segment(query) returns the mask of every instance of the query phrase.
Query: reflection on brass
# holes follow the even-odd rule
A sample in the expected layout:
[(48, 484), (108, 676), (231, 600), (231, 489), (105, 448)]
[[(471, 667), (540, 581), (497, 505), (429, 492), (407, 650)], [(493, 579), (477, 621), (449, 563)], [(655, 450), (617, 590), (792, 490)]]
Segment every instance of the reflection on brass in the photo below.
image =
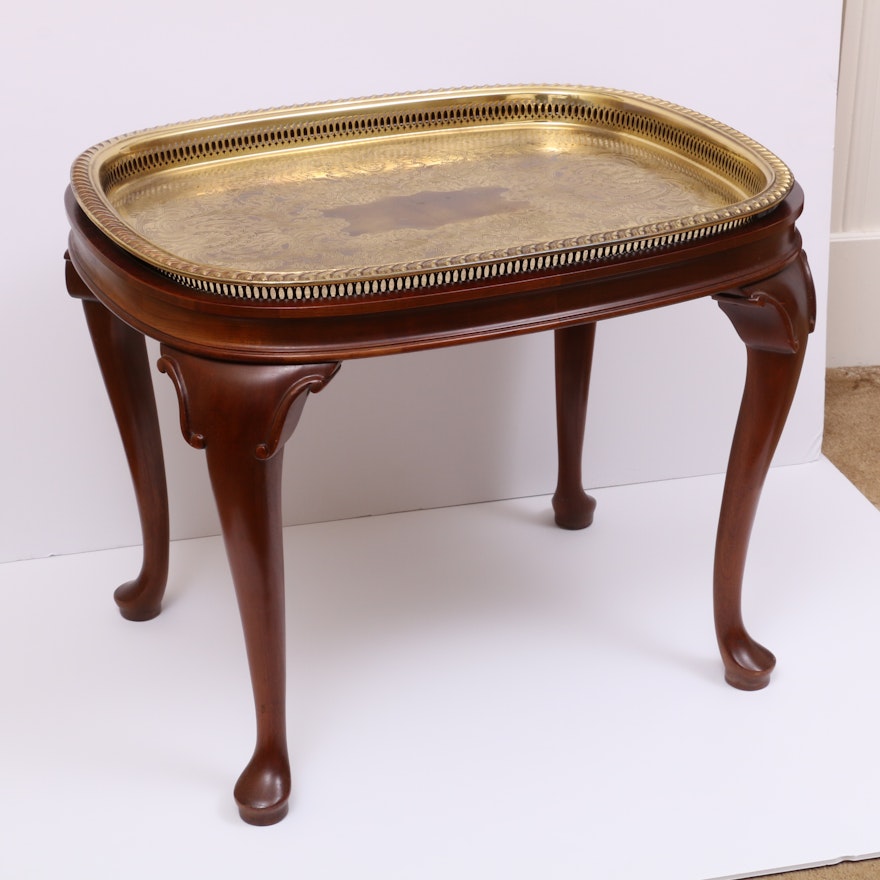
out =
[(406, 229), (436, 229), (441, 226), (502, 213), (516, 212), (529, 208), (528, 202), (512, 201), (503, 197), (509, 192), (506, 188), (485, 186), (442, 191), (420, 191), (406, 196), (389, 196), (363, 204), (349, 204), (325, 210), (323, 214), (329, 217), (339, 217), (347, 221), (347, 225), (343, 231), (343, 235), (357, 235)]
[(81, 155), (72, 168), (72, 185), (79, 204), (104, 233), (127, 250), (186, 285), (224, 296), (294, 300), (399, 292), (588, 262), (721, 233), (772, 209), (789, 191), (793, 178), (784, 164), (760, 145), (714, 120), (654, 99), (600, 88), (520, 86), (424, 93), (250, 113), (154, 129), (104, 142)]

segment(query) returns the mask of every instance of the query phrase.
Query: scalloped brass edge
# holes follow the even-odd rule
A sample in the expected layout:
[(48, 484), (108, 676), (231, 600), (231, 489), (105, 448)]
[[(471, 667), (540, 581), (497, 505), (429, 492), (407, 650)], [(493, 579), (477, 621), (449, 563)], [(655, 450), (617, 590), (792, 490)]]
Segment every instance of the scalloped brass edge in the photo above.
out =
[[(600, 87), (531, 84), (490, 86), (397, 93), (349, 100), (304, 104), (219, 116), (144, 129), (105, 140), (83, 152), (71, 166), (71, 188), (80, 207), (97, 227), (117, 244), (185, 286), (221, 296), (261, 300), (307, 300), (374, 295), (519, 274), (559, 266), (590, 262), (719, 234), (767, 212), (784, 199), (793, 184), (793, 174), (779, 158), (752, 138), (706, 115), (675, 104), (638, 93)], [(136, 151), (150, 148), (167, 163), (185, 164), (195, 151), (227, 143), (230, 155), (265, 152), (262, 136), (277, 129), (265, 128), (254, 134), (256, 127), (287, 123), (312, 132), (303, 142), (323, 143), (373, 136), (378, 132), (416, 130), (408, 113), (459, 106), (492, 100), (513, 107), (522, 102), (529, 112), (521, 118), (541, 118), (540, 108), (553, 108), (555, 102), (602, 101), (612, 118), (628, 110), (653, 115), (662, 124), (698, 132), (709, 142), (724, 148), (762, 172), (764, 186), (752, 196), (717, 211), (645, 226), (614, 230), (573, 239), (530, 243), (499, 252), (463, 254), (415, 263), (360, 267), (313, 272), (272, 273), (240, 272), (199, 265), (181, 259), (145, 240), (119, 218), (104, 192), (114, 162), (143, 161)], [(427, 120), (420, 128), (438, 128), (495, 122), (498, 117), (486, 112), (456, 117)], [(251, 131), (252, 141), (241, 142), (242, 126)]]

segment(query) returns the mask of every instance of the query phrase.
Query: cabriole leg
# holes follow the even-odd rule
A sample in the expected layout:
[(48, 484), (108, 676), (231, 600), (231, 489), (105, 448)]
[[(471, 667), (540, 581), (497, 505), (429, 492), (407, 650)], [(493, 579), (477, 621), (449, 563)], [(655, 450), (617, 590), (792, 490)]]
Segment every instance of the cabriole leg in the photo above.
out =
[(805, 353), (807, 338), (815, 322), (815, 302), (813, 288), (805, 255), (801, 255), (777, 275), (757, 285), (714, 297), (747, 346), (747, 370), (745, 387), (732, 446), (720, 512), (715, 555), (714, 592), (716, 631), (728, 683), (743, 690), (756, 690), (768, 685), (776, 657), (751, 637), (744, 626), (741, 609), (742, 583), (750, 534), (762, 488), (795, 393)]
[(159, 368), (170, 375), (178, 392), (184, 436), (195, 448), (204, 448), (241, 616), (256, 709), (256, 746), (252, 757), (235, 786), (234, 795), (241, 817), (250, 824), (267, 825), (280, 821), (287, 814), (290, 791), (290, 772), (286, 738), (285, 693), (284, 584), (281, 503), (282, 448), (299, 419), (309, 391), (319, 391), (335, 373), (338, 363), (310, 366), (243, 364), (204, 360), (163, 347)]
[(148, 620), (159, 614), (168, 576), (169, 550), (169, 522), (166, 480), (158, 417), (144, 337), (118, 319), (91, 296), (68, 260), (67, 281), (70, 294), (81, 299), (94, 348), (122, 440), (136, 496), (143, 541), (143, 563), (137, 578), (117, 588), (113, 596), (123, 617), (136, 621)]
[(558, 458), (558, 480), (552, 503), (557, 525), (566, 529), (583, 529), (592, 523), (596, 501), (584, 491), (582, 477), (582, 457), (591, 366), (595, 334), (595, 322), (556, 330), (554, 335)]

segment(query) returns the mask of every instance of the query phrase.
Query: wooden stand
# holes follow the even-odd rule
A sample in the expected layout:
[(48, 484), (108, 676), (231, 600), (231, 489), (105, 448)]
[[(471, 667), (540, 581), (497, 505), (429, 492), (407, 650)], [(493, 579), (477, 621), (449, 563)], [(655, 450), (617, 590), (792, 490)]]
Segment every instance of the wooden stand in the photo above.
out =
[(116, 590), (115, 598), (125, 618), (144, 621), (159, 613), (168, 567), (168, 510), (159, 431), (143, 335), (162, 342), (160, 369), (172, 378), (179, 396), (182, 432), (188, 443), (205, 450), (244, 627), (256, 709), (256, 748), (234, 791), (242, 818), (251, 824), (272, 824), (285, 816), (291, 787), (285, 724), (284, 586), (280, 510), (282, 452), (302, 413), (308, 393), (323, 389), (345, 359), (418, 350), (546, 330), (555, 330), (559, 477), (553, 500), (556, 522), (565, 529), (581, 529), (591, 524), (596, 502), (583, 491), (581, 463), (593, 341), (598, 320), (712, 295), (747, 346), (748, 362), (745, 390), (731, 451), (718, 528), (714, 592), (717, 635), (728, 683), (750, 691), (767, 685), (776, 659), (745, 630), (741, 613), (742, 580), (750, 532), (761, 490), (793, 397), (815, 315), (813, 287), (795, 223), (803, 205), (798, 185), (771, 213), (738, 229), (683, 245), (568, 267), (559, 266), (514, 277), (465, 282), (417, 292), (315, 302), (249, 302), (190, 291), (137, 260), (107, 239), (84, 215), (69, 192), (66, 199), (71, 226), (67, 268), (68, 290), (83, 306), (130, 465), (143, 527), (144, 563), (138, 578)]

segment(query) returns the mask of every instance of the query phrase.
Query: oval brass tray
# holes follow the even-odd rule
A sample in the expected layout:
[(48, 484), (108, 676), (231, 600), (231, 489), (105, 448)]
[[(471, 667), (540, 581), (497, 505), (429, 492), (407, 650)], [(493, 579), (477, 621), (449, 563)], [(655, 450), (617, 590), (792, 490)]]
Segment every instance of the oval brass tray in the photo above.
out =
[(84, 152), (72, 165), (72, 188), (80, 206), (103, 233), (131, 253), (187, 286), (222, 296), (293, 300), (386, 294), (580, 264), (722, 233), (770, 210), (784, 198), (792, 184), (792, 173), (772, 153), (739, 132), (697, 113), (653, 98), (606, 89), (562, 86), (514, 86), (417, 93), (255, 112), (162, 127), (111, 139)]

